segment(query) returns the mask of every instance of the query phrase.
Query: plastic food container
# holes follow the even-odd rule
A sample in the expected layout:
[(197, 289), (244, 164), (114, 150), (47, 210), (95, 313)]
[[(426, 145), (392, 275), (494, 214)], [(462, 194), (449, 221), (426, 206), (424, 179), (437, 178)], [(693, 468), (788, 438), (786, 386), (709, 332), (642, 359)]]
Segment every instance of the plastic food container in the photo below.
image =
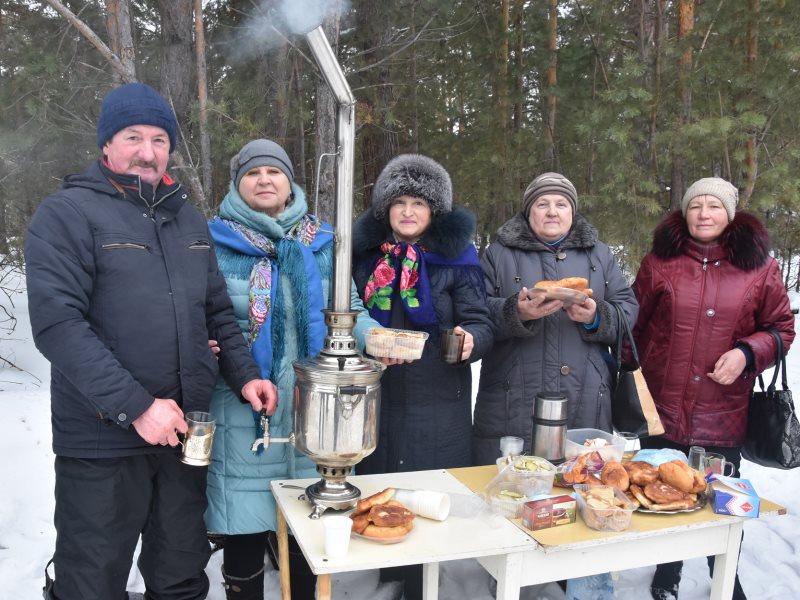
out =
[(425, 343), (429, 336), (428, 332), (420, 332), (408, 330), (384, 328), (375, 328), (365, 332), (366, 352), (372, 356), (377, 357), (413, 360), (421, 358)]
[(623, 531), (629, 527), (632, 515), (637, 507), (619, 490), (611, 486), (604, 486), (577, 484), (574, 487), (580, 515), (588, 527), (600, 531)]
[(507, 463), (500, 463), (502, 459), (498, 459), (498, 469), (503, 472), (505, 480), (515, 483), (520, 483), (523, 487), (527, 496), (531, 497), (550, 493), (553, 485), (556, 467), (544, 458), (533, 456), (519, 456), (511, 458)]
[(526, 489), (525, 485), (508, 481), (503, 481), (489, 488), (486, 493), (486, 500), (493, 512), (509, 518), (521, 518), (525, 504), (529, 499), (526, 493)]
[[(567, 430), (565, 446), (565, 456), (567, 459), (594, 451), (598, 452), (604, 461), (617, 461), (621, 463), (626, 442), (625, 439), (597, 429), (586, 428), (582, 429), (573, 429)], [(608, 445), (600, 447), (585, 445), (588, 440), (596, 440), (601, 439), (606, 441)]]

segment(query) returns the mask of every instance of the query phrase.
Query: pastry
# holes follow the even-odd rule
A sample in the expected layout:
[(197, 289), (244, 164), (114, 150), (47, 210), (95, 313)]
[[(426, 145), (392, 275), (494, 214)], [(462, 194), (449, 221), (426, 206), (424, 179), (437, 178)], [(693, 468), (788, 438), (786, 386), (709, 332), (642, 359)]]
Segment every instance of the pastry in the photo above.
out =
[(414, 519), (414, 513), (403, 506), (391, 505), (387, 504), (373, 506), (368, 513), (369, 520), (374, 524), (380, 527), (393, 527), (406, 525)]
[(684, 493), (688, 493), (692, 491), (694, 484), (693, 470), (685, 463), (679, 459), (675, 459), (661, 464), (658, 468), (659, 477), (661, 480)]
[(363, 536), (379, 539), (390, 539), (405, 536), (413, 529), (413, 523), (409, 522), (409, 524), (391, 527), (383, 527), (372, 524), (369, 524), (362, 533)]
[(655, 482), (659, 477), (658, 470), (649, 463), (642, 461), (630, 461), (632, 462), (623, 463), (623, 467), (628, 473), (630, 480), (630, 482), (642, 486)]
[(610, 485), (624, 492), (624, 491), (628, 490), (630, 482), (629, 475), (621, 463), (613, 461), (605, 463), (601, 473), (601, 480), (603, 484)]
[(642, 489), (639, 485), (635, 484), (631, 484), (629, 489), (634, 498), (639, 502), (641, 506), (647, 509), (652, 509), (653, 504), (650, 500), (644, 493)]
[(356, 508), (354, 514), (359, 514), (367, 512), (374, 506), (382, 504), (385, 504), (391, 500), (395, 492), (395, 488), (387, 488), (382, 491), (362, 499), (357, 502)]
[(534, 286), (534, 288), (543, 289), (554, 287), (566, 288), (579, 291), (589, 296), (592, 296), (592, 290), (588, 288), (588, 280), (581, 277), (569, 277), (558, 280), (545, 280), (537, 282)]
[(356, 514), (354, 513), (349, 516), (353, 520), (352, 531), (361, 535), (363, 532), (370, 523), (368, 513)]
[(686, 496), (683, 492), (660, 480), (653, 483), (647, 484), (643, 489), (645, 495), (656, 504), (660, 504), (669, 503), (686, 500)]

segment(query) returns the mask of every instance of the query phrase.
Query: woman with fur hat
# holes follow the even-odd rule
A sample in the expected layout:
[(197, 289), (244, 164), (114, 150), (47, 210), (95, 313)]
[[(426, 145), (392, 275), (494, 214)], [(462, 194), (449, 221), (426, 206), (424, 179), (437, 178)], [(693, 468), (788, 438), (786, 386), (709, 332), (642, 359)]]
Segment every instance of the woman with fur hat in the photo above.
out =
[[(270, 421), (271, 436), (287, 437), (293, 429), (292, 414), (295, 375), (291, 362), (319, 353), (326, 333), (322, 310), (328, 305), (332, 285), (333, 241), (331, 226), (309, 213), (303, 191), (294, 180), (293, 165), (285, 151), (273, 141), (258, 138), (245, 145), (232, 159), (230, 188), (210, 226), (220, 269), (224, 275), (235, 312), (261, 373), (278, 387), (278, 406)], [(277, 558), (275, 503), (268, 483), (273, 479), (306, 478), (316, 476), (315, 464), (289, 444), (274, 444), (254, 454), (250, 448), (255, 439), (264, 435), (258, 424), (259, 416), (220, 380), (209, 408), (218, 420), (208, 477), (208, 508), (205, 521), (210, 532), (224, 535), (223, 575), (228, 599), (263, 599), (265, 552)], [(293, 537), (290, 537), (290, 569), (292, 598), (314, 599), (316, 580)], [(363, 331), (378, 324), (369, 317), (353, 288), (352, 307), (361, 311), (353, 334), (363, 349)]]
[[(385, 327), (429, 332), (421, 360), (389, 366), (383, 376), (378, 444), (375, 452), (356, 466), (357, 473), (382, 473), (469, 466), (470, 461), (471, 399), (471, 371), (468, 363), (482, 357), (492, 344), (492, 328), (486, 305), (477, 253), (472, 241), (477, 225), (472, 211), (453, 207), (451, 180), (447, 172), (439, 163), (423, 155), (405, 154), (391, 160), (378, 177), (373, 192), (372, 207), (358, 218), (353, 230), (354, 276), (358, 289), (370, 314)], [(440, 358), (440, 332), (452, 328), (465, 334), (461, 365), (449, 365)], [(406, 577), (406, 599), (421, 597), (421, 569), (416, 569), (417, 582)]]
[[(537, 391), (560, 392), (568, 398), (569, 428), (594, 428), (612, 432), (610, 394), (612, 378), (606, 359), (609, 345), (617, 340), (618, 314), (612, 303), (618, 305), (631, 323), (635, 321), (638, 308), (634, 296), (608, 246), (599, 240), (597, 232), (577, 210), (577, 191), (568, 179), (557, 173), (544, 173), (533, 180), (524, 192), (521, 210), (501, 227), (482, 259), (488, 302), (495, 328), (495, 345), (483, 360), (474, 417), (473, 446), (475, 465), (494, 463), (499, 454), (499, 439), (504, 436), (517, 436), (525, 439), (525, 451), (530, 452), (533, 406)], [(593, 292), (591, 297), (580, 303), (566, 304), (562, 301), (528, 293), (541, 280), (557, 280), (569, 277), (585, 278)]]
[[(633, 287), (641, 308), (633, 331), (642, 367), (665, 429), (665, 435), (643, 440), (643, 447), (672, 447), (686, 452), (693, 444), (724, 455), (739, 470), (741, 446), (745, 436), (750, 393), (756, 376), (775, 361), (776, 347), (768, 329), (779, 331), (787, 352), (794, 338), (794, 320), (777, 262), (769, 255), (768, 232), (754, 215), (736, 210), (738, 189), (723, 179), (712, 177), (698, 180), (687, 189), (679, 209), (666, 217), (655, 230), (651, 252), (644, 258)], [(658, 565), (651, 590), (655, 599), (677, 597), (682, 562)], [(733, 599), (746, 598), (737, 577)]]

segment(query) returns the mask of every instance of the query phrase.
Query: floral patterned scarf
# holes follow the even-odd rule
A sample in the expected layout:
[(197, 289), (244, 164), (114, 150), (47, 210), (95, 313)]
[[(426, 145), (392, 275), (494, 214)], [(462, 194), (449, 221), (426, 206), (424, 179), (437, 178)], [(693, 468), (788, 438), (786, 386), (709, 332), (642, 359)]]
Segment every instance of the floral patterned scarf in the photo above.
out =
[(420, 326), (436, 325), (437, 320), (430, 296), (430, 285), (427, 274), (425, 252), (421, 246), (404, 242), (396, 243), (386, 242), (380, 245), (380, 252), (384, 254), (379, 257), (365, 287), (364, 298), (365, 305), (372, 317), (384, 326), (389, 326), (395, 289), (399, 286), (399, 296), (404, 309), (413, 324)]

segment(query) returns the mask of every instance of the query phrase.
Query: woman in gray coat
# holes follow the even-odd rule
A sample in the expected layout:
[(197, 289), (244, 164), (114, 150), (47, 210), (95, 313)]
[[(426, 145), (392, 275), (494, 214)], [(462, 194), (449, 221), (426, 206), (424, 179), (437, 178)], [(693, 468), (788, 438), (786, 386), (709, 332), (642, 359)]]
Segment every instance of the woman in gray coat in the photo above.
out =
[[(612, 303), (621, 307), (631, 326), (636, 320), (639, 305), (607, 245), (599, 241), (597, 232), (577, 211), (577, 191), (569, 180), (557, 173), (544, 173), (531, 182), (523, 196), (522, 209), (498, 230), (497, 241), (491, 244), (482, 258), (489, 307), (495, 327), (495, 345), (483, 358), (473, 426), (473, 456), (475, 464), (491, 464), (499, 457), (499, 437), (510, 435), (523, 437), (526, 451), (531, 451), (532, 416), (534, 399), (539, 391), (561, 392), (569, 399), (569, 428), (595, 428), (611, 432), (610, 392), (612, 376), (609, 366), (609, 345), (617, 340), (618, 315)], [(529, 294), (529, 289), (541, 280), (557, 280), (568, 277), (586, 278), (594, 294), (582, 303), (565, 306), (565, 302)]]

